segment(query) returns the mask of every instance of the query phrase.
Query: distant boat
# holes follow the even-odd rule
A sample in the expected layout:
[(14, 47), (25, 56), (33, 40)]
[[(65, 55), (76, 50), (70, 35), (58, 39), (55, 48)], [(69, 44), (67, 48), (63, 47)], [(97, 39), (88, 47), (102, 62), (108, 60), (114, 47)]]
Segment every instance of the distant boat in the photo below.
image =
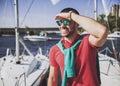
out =
[(114, 39), (120, 38), (120, 31), (116, 31), (108, 35), (107, 39), (116, 40)]
[(44, 34), (34, 35), (27, 35), (23, 37), (25, 39), (23, 40), (36, 41), (47, 41), (50, 37), (47, 36), (45, 32)]

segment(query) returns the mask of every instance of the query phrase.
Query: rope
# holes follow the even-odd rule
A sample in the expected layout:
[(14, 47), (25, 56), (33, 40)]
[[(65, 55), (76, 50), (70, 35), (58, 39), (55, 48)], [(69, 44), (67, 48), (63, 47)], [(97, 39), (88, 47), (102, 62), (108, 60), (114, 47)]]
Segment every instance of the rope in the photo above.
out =
[(104, 50), (98, 51), (101, 53), (105, 51), (107, 55), (107, 51), (112, 54), (111, 50), (107, 47), (103, 49)]
[(26, 12), (20, 25), (21, 27), (24, 22), (27, 16), (27, 15), (29, 12), (35, 0), (31, 0), (33, 1), (31, 2), (29, 7), (28, 8), (27, 12)]

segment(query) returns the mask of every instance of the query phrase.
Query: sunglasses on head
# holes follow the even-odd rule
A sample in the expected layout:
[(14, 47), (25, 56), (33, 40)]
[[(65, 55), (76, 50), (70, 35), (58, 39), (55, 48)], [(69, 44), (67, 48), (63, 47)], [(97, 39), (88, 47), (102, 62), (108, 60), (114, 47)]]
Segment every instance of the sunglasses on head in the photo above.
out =
[(66, 19), (64, 20), (60, 20), (56, 21), (57, 25), (60, 26), (61, 26), (63, 22), (64, 25), (70, 25), (70, 21)]

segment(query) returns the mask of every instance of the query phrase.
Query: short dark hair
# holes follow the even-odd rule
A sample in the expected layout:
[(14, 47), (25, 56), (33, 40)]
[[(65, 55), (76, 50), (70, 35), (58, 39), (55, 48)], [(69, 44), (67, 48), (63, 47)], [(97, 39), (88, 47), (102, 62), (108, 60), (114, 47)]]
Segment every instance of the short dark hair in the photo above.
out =
[(71, 11), (79, 15), (79, 13), (76, 9), (72, 8), (65, 8), (60, 12), (62, 13), (63, 12), (67, 12)]

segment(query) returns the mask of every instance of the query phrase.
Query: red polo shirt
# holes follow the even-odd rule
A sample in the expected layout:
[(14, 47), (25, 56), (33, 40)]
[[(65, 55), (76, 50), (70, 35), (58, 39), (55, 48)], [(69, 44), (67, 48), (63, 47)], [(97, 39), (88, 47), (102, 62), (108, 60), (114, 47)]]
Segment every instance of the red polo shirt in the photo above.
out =
[[(96, 54), (98, 50), (98, 48), (97, 48), (91, 44), (89, 43), (88, 38), (89, 40), (89, 35), (88, 35), (82, 39), (82, 41), (78, 47), (75, 52), (75, 71), (76, 77), (68, 79), (67, 84), (68, 82), (68, 86), (100, 86), (99, 83), (97, 75), (96, 64)], [(49, 57), (51, 66), (57, 67), (58, 66), (59, 66), (61, 71), (62, 76), (63, 78), (64, 70), (64, 55), (57, 45), (53, 46), (50, 50)], [(71, 43), (70, 43), (63, 39), (62, 42), (64, 47), (67, 48), (71, 47), (77, 40), (79, 37), (79, 36)]]

